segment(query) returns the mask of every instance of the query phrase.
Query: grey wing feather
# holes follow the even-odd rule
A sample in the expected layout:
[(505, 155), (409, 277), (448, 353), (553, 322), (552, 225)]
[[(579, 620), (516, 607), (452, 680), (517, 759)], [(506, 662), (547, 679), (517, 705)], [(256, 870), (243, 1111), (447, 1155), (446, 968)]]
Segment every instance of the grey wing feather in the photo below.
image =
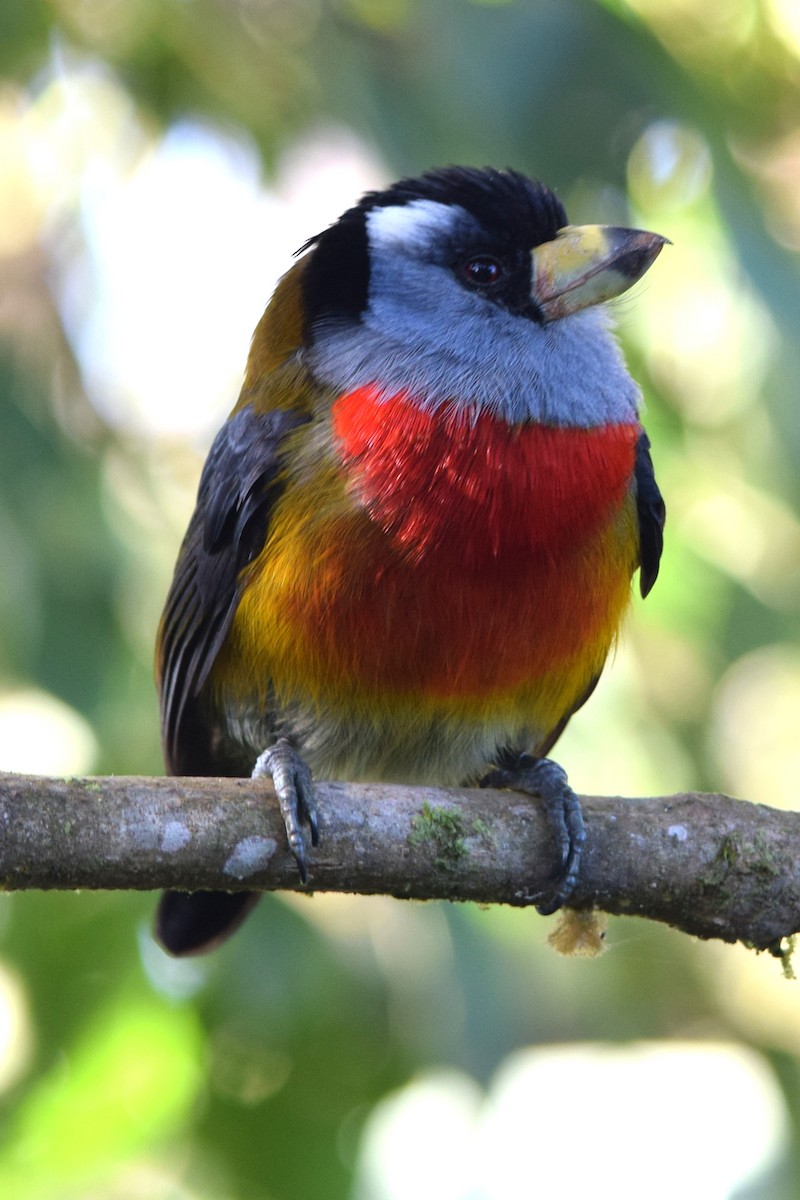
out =
[(168, 770), (174, 774), (220, 774), (222, 765), (215, 757), (214, 739), (201, 698), (202, 690), (226, 637), (239, 601), (238, 581), (241, 571), (263, 548), (272, 509), (280, 491), (281, 445), (286, 435), (307, 418), (298, 412), (275, 410), (258, 413), (248, 406), (230, 417), (213, 442), (201, 476), (196, 507), (182, 545), (161, 622), (158, 652), (163, 745)]

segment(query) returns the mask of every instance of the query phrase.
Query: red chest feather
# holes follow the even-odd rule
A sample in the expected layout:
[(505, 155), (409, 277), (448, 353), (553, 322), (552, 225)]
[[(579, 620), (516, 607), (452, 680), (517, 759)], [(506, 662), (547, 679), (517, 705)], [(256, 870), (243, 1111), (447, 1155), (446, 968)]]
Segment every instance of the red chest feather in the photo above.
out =
[(371, 714), (391, 696), (406, 695), (418, 720), (420, 704), (450, 705), (453, 712), (474, 711), (475, 720), (495, 719), (503, 704), (544, 731), (553, 728), (600, 670), (627, 602), (638, 550), (635, 516), (629, 496), (638, 426), (632, 425), (585, 430), (510, 425), (485, 414), (472, 419), (455, 412), (425, 412), (402, 395), (379, 401), (369, 387), (344, 396), (333, 405), (333, 431), (349, 496), (342, 497), (340, 473), (330, 471), (327, 495), (314, 480), (306, 480), (277, 507), (271, 539), (241, 600), (230, 645), (238, 658), (228, 671), (271, 682), (282, 697), (310, 697), (330, 711), (350, 712), (357, 700)]
[(611, 425), (589, 430), (526, 425), (513, 426), (484, 412), (475, 417), (453, 410), (425, 411), (402, 394), (380, 401), (374, 388), (365, 387), (340, 398), (333, 407), (333, 429), (346, 472), (359, 499), (374, 520), (412, 560), (437, 560), (456, 572), (491, 568), (495, 573), (533, 559), (552, 563), (591, 539), (620, 507), (632, 480), (638, 425)]

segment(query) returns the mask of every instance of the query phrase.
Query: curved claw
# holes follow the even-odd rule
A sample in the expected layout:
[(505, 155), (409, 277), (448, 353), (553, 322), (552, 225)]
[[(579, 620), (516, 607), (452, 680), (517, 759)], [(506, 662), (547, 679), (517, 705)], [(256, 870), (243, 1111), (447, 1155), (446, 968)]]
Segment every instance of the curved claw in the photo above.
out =
[(311, 836), (312, 847), (319, 845), (319, 830), (317, 810), (313, 794), (313, 786), (311, 782), (311, 777), (309, 771), (308, 784), (308, 793), (298, 788), (298, 815), (301, 821), (308, 825)]
[(312, 845), (317, 846), (319, 838), (319, 825), (311, 772), (307, 765), (287, 739), (281, 738), (258, 757), (251, 778), (270, 777), (274, 786), (286, 830), (288, 845), (296, 863), (301, 882), (305, 885), (308, 876), (306, 849), (302, 826), (306, 823), (310, 829)]
[(301, 833), (291, 832), (288, 836), (288, 843), (289, 849), (295, 860), (296, 865), (301, 882), (305, 885), (307, 883), (308, 875), (305, 843)]
[(532, 898), (540, 915), (550, 915), (567, 902), (577, 883), (583, 846), (587, 837), (579, 798), (569, 785), (566, 773), (555, 761), (546, 758), (536, 759), (528, 755), (521, 755), (515, 767), (494, 770), (481, 781), (481, 786), (496, 786), (512, 788), (537, 796), (542, 800), (553, 837), (558, 848), (558, 860), (551, 874), (553, 888)]

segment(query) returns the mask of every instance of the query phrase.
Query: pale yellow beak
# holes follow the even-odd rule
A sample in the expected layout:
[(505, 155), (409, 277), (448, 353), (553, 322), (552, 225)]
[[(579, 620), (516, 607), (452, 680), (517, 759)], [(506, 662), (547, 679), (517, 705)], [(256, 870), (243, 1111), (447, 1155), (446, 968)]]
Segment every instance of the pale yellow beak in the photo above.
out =
[(545, 321), (552, 321), (590, 306), (604, 302), (623, 293), (644, 275), (669, 239), (654, 233), (611, 226), (588, 225), (584, 226), (564, 226), (553, 239), (533, 249), (532, 299), (541, 311)]

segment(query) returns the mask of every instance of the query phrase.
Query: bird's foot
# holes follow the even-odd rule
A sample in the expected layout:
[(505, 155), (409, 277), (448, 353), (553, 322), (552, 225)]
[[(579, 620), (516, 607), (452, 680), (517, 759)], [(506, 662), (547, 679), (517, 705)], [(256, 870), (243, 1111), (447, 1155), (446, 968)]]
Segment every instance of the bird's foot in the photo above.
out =
[(579, 798), (569, 785), (565, 771), (554, 760), (522, 754), (512, 768), (498, 768), (480, 781), (482, 787), (503, 787), (521, 791), (537, 796), (543, 801), (547, 818), (557, 849), (557, 864), (551, 875), (552, 887), (532, 898), (540, 915), (550, 915), (567, 902), (576, 885), (586, 832)]
[(317, 846), (319, 838), (318, 819), (311, 773), (310, 769), (287, 739), (281, 738), (258, 757), (251, 778), (270, 777), (274, 786), (286, 830), (289, 847), (295, 859), (301, 880), (305, 884), (307, 880), (307, 861), (303, 825), (309, 825), (312, 846)]

